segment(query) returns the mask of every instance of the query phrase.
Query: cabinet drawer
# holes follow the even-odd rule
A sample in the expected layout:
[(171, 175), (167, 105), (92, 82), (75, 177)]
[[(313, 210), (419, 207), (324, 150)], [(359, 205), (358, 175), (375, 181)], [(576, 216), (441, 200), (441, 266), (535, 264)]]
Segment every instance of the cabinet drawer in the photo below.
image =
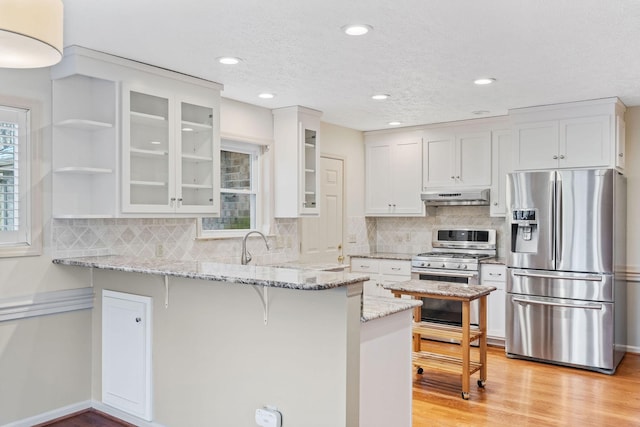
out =
[(409, 261), (383, 260), (380, 260), (380, 273), (386, 275), (396, 275), (405, 276), (410, 279), (411, 273), (411, 262)]
[(367, 258), (351, 258), (351, 272), (379, 273), (379, 260), (375, 259)]
[(488, 282), (506, 282), (506, 268), (504, 265), (492, 264), (482, 264), (480, 273), (481, 279), (481, 283)]

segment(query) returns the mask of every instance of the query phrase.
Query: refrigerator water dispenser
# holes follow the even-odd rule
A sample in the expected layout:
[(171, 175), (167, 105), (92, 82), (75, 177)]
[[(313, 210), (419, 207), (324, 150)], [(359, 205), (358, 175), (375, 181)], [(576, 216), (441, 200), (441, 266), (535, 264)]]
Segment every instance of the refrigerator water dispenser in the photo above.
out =
[(511, 252), (517, 253), (518, 252), (533, 253), (537, 252), (539, 229), (538, 231), (537, 213), (537, 209), (515, 209), (512, 211), (511, 226)]

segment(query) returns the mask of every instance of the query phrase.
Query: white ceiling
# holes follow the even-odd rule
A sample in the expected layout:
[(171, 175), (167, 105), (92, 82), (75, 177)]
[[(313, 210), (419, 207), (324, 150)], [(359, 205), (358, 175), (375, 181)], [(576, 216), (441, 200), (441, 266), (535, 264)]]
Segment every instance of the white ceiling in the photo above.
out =
[[(504, 114), (511, 108), (617, 96), (628, 106), (640, 105), (640, 0), (187, 0), (65, 0), (65, 46), (79, 45), (211, 80), (224, 84), (222, 96), (269, 108), (300, 105), (323, 111), (323, 121), (361, 130), (386, 129), (389, 121), (398, 120), (405, 126), (475, 118), (473, 111), (488, 110), (487, 116)], [(365, 23), (373, 26), (373, 31), (362, 37), (347, 37), (339, 28), (348, 23)], [(235, 67), (219, 65), (215, 58), (230, 55), (245, 60)], [(476, 86), (471, 81), (482, 76), (495, 77), (497, 82), (489, 86)], [(278, 97), (267, 101), (257, 98), (258, 93), (271, 90)], [(389, 101), (372, 101), (373, 93), (391, 94)]]

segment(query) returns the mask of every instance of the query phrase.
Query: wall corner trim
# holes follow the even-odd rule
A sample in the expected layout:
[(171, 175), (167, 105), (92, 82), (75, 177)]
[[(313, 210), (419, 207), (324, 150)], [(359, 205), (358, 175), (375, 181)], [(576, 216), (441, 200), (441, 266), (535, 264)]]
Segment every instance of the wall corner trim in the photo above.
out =
[(94, 294), (93, 288), (89, 287), (82, 288), (38, 293), (31, 295), (7, 298), (0, 298), (0, 322), (66, 312), (93, 308)]

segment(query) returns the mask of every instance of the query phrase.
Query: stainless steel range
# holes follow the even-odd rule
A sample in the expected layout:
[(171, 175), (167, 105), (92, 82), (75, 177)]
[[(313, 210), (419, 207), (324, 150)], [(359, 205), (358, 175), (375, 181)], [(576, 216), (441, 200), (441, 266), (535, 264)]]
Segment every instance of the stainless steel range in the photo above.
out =
[[(496, 233), (495, 229), (449, 228), (447, 229), (434, 229), (432, 236), (432, 252), (418, 254), (412, 257), (412, 279), (441, 281), (471, 284), (479, 284), (479, 262), (482, 258), (496, 257)], [(424, 321), (458, 325), (462, 324), (462, 302), (424, 298), (421, 314)], [(472, 324), (478, 324), (478, 312), (477, 301), (473, 301), (471, 307), (471, 318)]]

